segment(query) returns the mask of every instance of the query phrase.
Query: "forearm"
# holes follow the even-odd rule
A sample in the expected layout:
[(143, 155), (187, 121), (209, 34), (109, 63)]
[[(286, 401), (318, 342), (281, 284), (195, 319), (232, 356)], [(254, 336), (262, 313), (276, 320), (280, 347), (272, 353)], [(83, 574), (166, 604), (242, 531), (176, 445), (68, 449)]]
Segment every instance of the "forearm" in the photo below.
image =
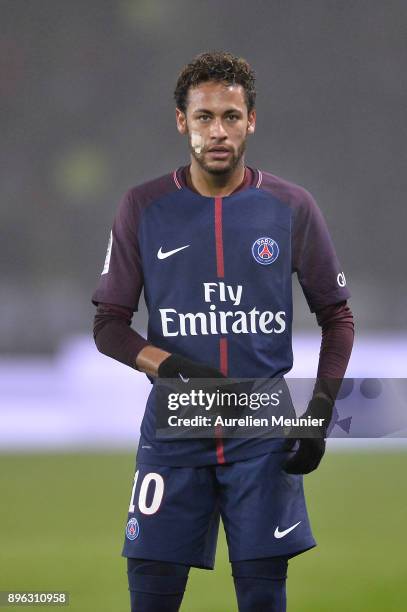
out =
[(109, 304), (99, 303), (94, 322), (94, 337), (96, 345), (99, 351), (131, 367), (143, 372), (152, 377), (162, 376), (170, 378), (177, 377), (184, 372), (186, 378), (192, 377), (199, 378), (214, 378), (223, 376), (217, 369), (207, 365), (192, 361), (180, 355), (168, 352), (152, 345), (130, 327), (132, 316), (132, 310), (124, 307)]
[(352, 349), (354, 336), (354, 322), (352, 312), (345, 302), (330, 306), (316, 313), (318, 323), (322, 329), (322, 335), (317, 376), (317, 381), (315, 386), (314, 393), (322, 392), (335, 401), (347, 368)]
[(124, 307), (102, 303), (98, 305), (94, 321), (94, 327), (93, 331), (96, 346), (100, 352), (129, 366), (140, 370), (152, 376), (156, 376), (158, 367), (163, 359), (169, 354), (150, 345), (148, 341), (130, 327), (132, 315), (132, 311)]

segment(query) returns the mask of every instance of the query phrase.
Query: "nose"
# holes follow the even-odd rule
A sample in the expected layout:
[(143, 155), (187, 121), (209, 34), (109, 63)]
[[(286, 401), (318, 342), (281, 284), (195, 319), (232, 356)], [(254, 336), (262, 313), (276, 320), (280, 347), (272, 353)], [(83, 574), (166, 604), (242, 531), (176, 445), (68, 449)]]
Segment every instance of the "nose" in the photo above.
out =
[(211, 126), (210, 135), (211, 139), (221, 140), (226, 138), (227, 134), (225, 130), (221, 119), (219, 118), (215, 118), (212, 122)]

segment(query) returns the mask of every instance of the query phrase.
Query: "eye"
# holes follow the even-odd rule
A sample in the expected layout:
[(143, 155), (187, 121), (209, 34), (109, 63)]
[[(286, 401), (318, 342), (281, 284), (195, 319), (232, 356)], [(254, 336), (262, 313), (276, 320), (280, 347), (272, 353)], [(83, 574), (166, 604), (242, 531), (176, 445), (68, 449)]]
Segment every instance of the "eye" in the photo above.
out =
[(210, 116), (208, 115), (199, 115), (198, 118), (199, 121), (204, 122), (208, 122), (210, 120)]
[(228, 116), (228, 120), (233, 122), (239, 120), (239, 115), (235, 114), (231, 114), (229, 115)]

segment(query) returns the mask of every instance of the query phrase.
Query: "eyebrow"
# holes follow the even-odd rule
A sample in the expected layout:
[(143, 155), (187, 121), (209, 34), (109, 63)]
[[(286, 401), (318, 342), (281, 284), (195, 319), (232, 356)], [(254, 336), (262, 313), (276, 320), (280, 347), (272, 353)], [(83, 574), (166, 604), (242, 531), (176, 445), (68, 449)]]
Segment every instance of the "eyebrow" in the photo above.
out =
[[(201, 108), (193, 111), (193, 113), (198, 113), (213, 114), (213, 112), (207, 109)], [(235, 112), (235, 113), (239, 113), (243, 112), (239, 109), (237, 108), (228, 108), (223, 114)]]

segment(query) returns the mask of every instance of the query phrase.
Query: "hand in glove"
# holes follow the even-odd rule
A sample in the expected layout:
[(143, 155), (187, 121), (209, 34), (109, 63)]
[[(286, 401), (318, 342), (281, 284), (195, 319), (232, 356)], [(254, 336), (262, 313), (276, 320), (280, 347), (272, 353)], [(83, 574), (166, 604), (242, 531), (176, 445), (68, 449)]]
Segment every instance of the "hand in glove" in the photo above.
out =
[(325, 440), (327, 432), (332, 416), (333, 404), (332, 400), (322, 393), (317, 393), (310, 401), (306, 411), (301, 418), (308, 417), (324, 420), (320, 427), (310, 426), (307, 429), (307, 434), (314, 437), (301, 437), (301, 428), (298, 436), (299, 442), (299, 447), (293, 456), (288, 459), (284, 467), (286, 472), (292, 474), (306, 474), (311, 472), (317, 468), (325, 452), (326, 443)]

